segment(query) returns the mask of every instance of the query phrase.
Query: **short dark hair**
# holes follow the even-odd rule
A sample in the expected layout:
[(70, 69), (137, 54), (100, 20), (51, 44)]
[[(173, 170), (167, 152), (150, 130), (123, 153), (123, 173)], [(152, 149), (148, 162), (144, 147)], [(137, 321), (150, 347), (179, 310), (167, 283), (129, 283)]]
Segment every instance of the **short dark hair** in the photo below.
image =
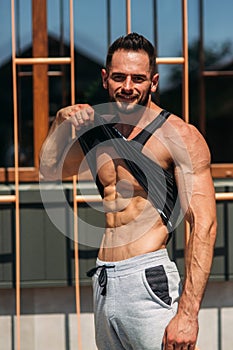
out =
[(133, 32), (124, 36), (122, 36), (115, 40), (109, 47), (106, 59), (106, 67), (107, 71), (110, 68), (113, 54), (118, 50), (137, 51), (142, 50), (146, 52), (148, 54), (151, 73), (151, 75), (153, 75), (157, 72), (156, 65), (156, 50), (152, 43), (143, 36), (137, 33)]

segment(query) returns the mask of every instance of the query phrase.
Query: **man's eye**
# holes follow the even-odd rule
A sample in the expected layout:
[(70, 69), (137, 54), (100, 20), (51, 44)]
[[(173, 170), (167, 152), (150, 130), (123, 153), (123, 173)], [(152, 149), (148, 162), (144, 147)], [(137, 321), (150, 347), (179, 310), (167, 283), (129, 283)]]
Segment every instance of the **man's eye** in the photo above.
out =
[(141, 83), (144, 82), (145, 79), (143, 77), (139, 76), (134, 76), (133, 78), (133, 82), (137, 83)]
[(125, 76), (123, 75), (114, 75), (113, 74), (112, 79), (117, 82), (121, 82), (125, 80)]

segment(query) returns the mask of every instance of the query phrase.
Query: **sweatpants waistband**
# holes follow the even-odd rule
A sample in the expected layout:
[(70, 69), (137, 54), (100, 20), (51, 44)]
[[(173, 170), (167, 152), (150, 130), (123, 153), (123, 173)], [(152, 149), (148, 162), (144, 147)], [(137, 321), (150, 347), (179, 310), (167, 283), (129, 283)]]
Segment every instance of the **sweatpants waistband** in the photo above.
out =
[(159, 265), (163, 265), (167, 263), (171, 263), (171, 261), (168, 254), (167, 249), (161, 249), (154, 252), (147, 253), (142, 255), (140, 255), (127, 259), (119, 261), (107, 262), (109, 261), (103, 261), (97, 258), (96, 263), (97, 267), (101, 266), (105, 266), (107, 269), (107, 273), (109, 277), (114, 277), (121, 276), (132, 273), (142, 270), (146, 267), (150, 267)]

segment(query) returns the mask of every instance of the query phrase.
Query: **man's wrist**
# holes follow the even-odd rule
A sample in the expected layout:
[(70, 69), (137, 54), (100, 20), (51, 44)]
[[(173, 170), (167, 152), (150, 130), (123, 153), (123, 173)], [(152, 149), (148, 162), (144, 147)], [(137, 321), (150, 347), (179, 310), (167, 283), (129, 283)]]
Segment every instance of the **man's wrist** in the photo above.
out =
[(191, 300), (185, 301), (181, 298), (178, 306), (178, 310), (177, 313), (183, 317), (185, 317), (191, 320), (192, 318), (193, 320), (197, 319), (200, 308), (200, 306), (199, 302)]

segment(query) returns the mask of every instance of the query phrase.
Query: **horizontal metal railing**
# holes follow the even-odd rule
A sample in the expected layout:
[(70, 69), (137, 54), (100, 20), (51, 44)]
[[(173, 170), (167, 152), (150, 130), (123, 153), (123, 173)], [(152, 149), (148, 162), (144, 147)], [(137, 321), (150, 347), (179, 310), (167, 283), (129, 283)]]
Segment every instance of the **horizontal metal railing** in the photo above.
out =
[[(78, 203), (91, 202), (101, 202), (102, 200), (101, 196), (97, 194), (98, 195), (76, 195), (76, 197), (75, 198)], [(224, 192), (220, 193), (216, 192), (215, 195), (216, 201), (228, 201), (233, 200), (233, 192)]]
[(16, 201), (16, 195), (1, 195), (0, 198), (0, 203), (15, 203)]
[(215, 195), (216, 201), (228, 201), (233, 200), (233, 192), (226, 192), (224, 193), (216, 193)]
[(44, 64), (58, 64), (56, 65), (65, 64), (71, 64), (72, 60), (70, 57), (38, 57), (34, 58), (15, 58), (14, 61), (16, 65), (27, 65)]

